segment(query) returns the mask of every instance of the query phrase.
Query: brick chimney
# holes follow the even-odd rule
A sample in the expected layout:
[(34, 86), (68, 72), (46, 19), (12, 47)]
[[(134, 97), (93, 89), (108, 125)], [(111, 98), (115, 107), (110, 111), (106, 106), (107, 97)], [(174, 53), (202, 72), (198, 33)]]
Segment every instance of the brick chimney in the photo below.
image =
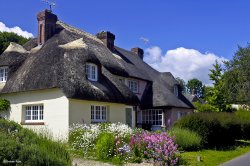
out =
[(38, 45), (42, 45), (50, 38), (55, 34), (56, 27), (56, 23), (58, 19), (56, 15), (51, 12), (51, 11), (46, 9), (46, 10), (41, 12), (37, 14), (38, 26)]
[(137, 55), (138, 55), (142, 60), (144, 56), (144, 52), (143, 49), (142, 49), (138, 47), (134, 47), (136, 48), (132, 48), (131, 51)]
[(98, 33), (97, 33), (96, 37), (97, 35), (97, 39), (98, 37), (101, 41), (102, 39), (102, 41), (109, 50), (113, 52), (114, 51), (114, 47), (115, 35), (108, 31), (103, 31)]

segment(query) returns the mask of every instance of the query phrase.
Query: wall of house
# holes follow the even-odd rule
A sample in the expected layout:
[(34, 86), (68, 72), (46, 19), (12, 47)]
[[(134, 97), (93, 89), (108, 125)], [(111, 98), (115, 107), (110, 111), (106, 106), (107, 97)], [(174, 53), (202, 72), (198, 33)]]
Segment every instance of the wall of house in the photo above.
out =
[(0, 83), (0, 92), (2, 90), (6, 83)]
[[(87, 124), (91, 124), (91, 105), (102, 106), (107, 106), (108, 110), (108, 114), (107, 119), (108, 122), (116, 123), (117, 122), (126, 123), (126, 114), (125, 109), (127, 106), (123, 104), (112, 103), (93, 101), (79, 100), (73, 99), (69, 99), (69, 125), (76, 124), (83, 124), (83, 123)], [(135, 113), (133, 110), (133, 126), (135, 126)]]
[(137, 95), (140, 100), (141, 100), (141, 98), (143, 94), (147, 84), (147, 82), (142, 80), (137, 81), (139, 82), (139, 93)]
[[(69, 124), (69, 118), (68, 112), (69, 104), (68, 100), (65, 96), (60, 90), (55, 88), (55, 89), (44, 90), (32, 91), (28, 92), (16, 93), (2, 95), (0, 96), (10, 101), (11, 105), (10, 112), (6, 115), (9, 119), (23, 124), (23, 126), (32, 129), (36, 130), (38, 132), (46, 132), (50, 134), (55, 138), (59, 139), (63, 139), (67, 138), (68, 134)], [(25, 105), (35, 105), (37, 104), (43, 104), (44, 108), (44, 125), (32, 124), (25, 124)]]
[(173, 108), (165, 110), (165, 124), (167, 129), (168, 127), (168, 129), (172, 127), (175, 121), (179, 120), (180, 117), (178, 117), (178, 114), (182, 113), (186, 113), (187, 115), (193, 113), (193, 109), (177, 108)]
[(138, 82), (138, 86), (139, 90), (138, 88), (138, 93), (136, 93), (137, 96), (140, 100), (142, 96), (146, 87), (147, 83), (146, 81), (138, 79), (133, 78), (129, 78), (118, 76), (117, 77), (117, 78), (123, 80), (124, 84), (126, 84), (128, 87), (128, 80), (134, 80)]

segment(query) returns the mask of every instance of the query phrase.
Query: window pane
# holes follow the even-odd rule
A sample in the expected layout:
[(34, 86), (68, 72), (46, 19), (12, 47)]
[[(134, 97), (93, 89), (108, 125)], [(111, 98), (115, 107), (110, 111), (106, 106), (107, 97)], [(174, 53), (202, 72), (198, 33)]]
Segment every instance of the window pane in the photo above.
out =
[(87, 78), (90, 78), (90, 73), (89, 66), (90, 65), (86, 64), (85, 72), (87, 76)]
[(162, 110), (144, 110), (142, 113), (142, 123), (148, 123), (154, 125), (162, 125)]
[(25, 120), (31, 120), (31, 111), (30, 106), (27, 106), (26, 109), (25, 116)]
[(43, 120), (43, 106), (40, 106), (39, 109), (39, 120)]
[(100, 106), (96, 106), (96, 119), (99, 120), (100, 120)]
[(91, 73), (91, 79), (95, 79), (94, 80), (96, 79), (95, 73), (96, 75), (96, 70), (95, 66), (90, 67), (92, 68)]

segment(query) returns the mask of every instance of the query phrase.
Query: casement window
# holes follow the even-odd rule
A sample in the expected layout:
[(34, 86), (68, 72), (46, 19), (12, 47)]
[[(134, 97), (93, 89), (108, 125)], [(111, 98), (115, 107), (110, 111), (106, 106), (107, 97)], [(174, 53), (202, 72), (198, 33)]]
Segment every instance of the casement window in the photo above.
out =
[(178, 120), (187, 115), (189, 114), (187, 112), (183, 112), (179, 111), (177, 113), (177, 118)]
[(107, 120), (107, 107), (105, 106), (96, 106), (92, 105), (91, 108), (91, 122), (106, 122)]
[(176, 85), (174, 85), (174, 93), (178, 98), (178, 86)]
[(135, 93), (138, 93), (138, 89), (139, 89), (138, 85), (138, 81), (134, 80), (128, 80), (127, 83), (130, 90)]
[(90, 63), (86, 63), (85, 72), (88, 79), (92, 81), (97, 81), (98, 79), (98, 69), (97, 65)]
[(8, 77), (8, 67), (0, 67), (0, 82), (6, 82)]
[(25, 122), (43, 122), (44, 118), (44, 109), (43, 105), (28, 105), (30, 106), (25, 106)]
[(142, 123), (147, 124), (149, 124), (157, 126), (162, 126), (163, 124), (163, 111), (160, 109), (150, 109), (148, 110), (143, 110), (142, 113)]

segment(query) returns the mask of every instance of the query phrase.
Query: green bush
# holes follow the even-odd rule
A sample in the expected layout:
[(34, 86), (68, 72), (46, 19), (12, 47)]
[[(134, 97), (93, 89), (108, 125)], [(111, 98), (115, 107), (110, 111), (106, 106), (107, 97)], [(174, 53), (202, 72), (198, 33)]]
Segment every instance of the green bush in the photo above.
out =
[(7, 111), (10, 107), (10, 102), (8, 100), (4, 99), (1, 99), (0, 97), (0, 112)]
[(235, 112), (235, 113), (239, 120), (240, 120), (241, 124), (242, 139), (249, 140), (250, 138), (250, 111), (243, 109), (241, 109)]
[(196, 109), (195, 111), (198, 112), (216, 112), (217, 110), (217, 108), (207, 103), (203, 104), (199, 102), (193, 102), (194, 105)]
[(106, 160), (111, 159), (114, 155), (115, 142), (115, 138), (114, 134), (110, 133), (105, 133), (105, 132), (101, 134), (98, 138), (96, 145), (96, 154), (98, 158), (98, 159), (102, 160)]
[(183, 129), (175, 127), (169, 131), (169, 134), (173, 137), (175, 137), (175, 143), (178, 144), (180, 150), (192, 151), (197, 150), (201, 148), (201, 137), (196, 133), (187, 129)]
[(241, 125), (237, 118), (231, 113), (196, 113), (191, 115), (190, 115), (183, 118), (179, 121), (175, 123), (175, 126), (178, 127), (182, 128), (186, 128), (199, 134), (202, 138), (202, 145), (207, 148), (225, 146), (231, 145), (235, 143), (235, 140), (241, 137)]
[(23, 165), (35, 165), (39, 166), (46, 165), (51, 165), (60, 166), (71, 165), (71, 161), (70, 156), (64, 144), (57, 142), (55, 142), (48, 138), (44, 136), (35, 134), (33, 131), (23, 128), (19, 125), (13, 122), (1, 119), (0, 122), (0, 166), (3, 160), (14, 161), (21, 161)]

